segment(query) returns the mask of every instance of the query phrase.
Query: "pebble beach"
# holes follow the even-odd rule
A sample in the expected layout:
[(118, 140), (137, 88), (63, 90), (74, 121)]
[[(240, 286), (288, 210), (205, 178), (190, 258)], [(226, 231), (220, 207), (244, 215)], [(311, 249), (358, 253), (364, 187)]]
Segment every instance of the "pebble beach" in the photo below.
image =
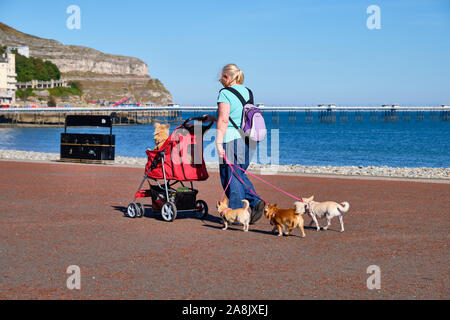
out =
[[(450, 168), (437, 168), (419, 167), (415, 168), (405, 167), (369, 166), (314, 166), (292, 165), (264, 165), (252, 163), (249, 168), (250, 171), (259, 174), (296, 174), (319, 175), (348, 176), (375, 177), (415, 179), (427, 179), (450, 180)], [(61, 156), (57, 153), (47, 153), (11, 150), (0, 150), (0, 160), (35, 161), (58, 161)], [(144, 167), (146, 163), (147, 159), (143, 158), (116, 156), (114, 165), (137, 167)], [(218, 171), (218, 163), (210, 163), (206, 163), (208, 169), (214, 171)]]

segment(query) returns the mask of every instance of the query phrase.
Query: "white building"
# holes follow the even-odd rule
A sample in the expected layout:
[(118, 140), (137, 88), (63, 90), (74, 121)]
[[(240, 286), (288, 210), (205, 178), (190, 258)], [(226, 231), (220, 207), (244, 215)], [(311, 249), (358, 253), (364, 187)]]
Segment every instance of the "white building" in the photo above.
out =
[(28, 58), (30, 57), (30, 53), (29, 48), (27, 45), (24, 45), (15, 47), (9, 46), (7, 47), (7, 51), (8, 53), (12, 53), (13, 50), (17, 50), (17, 51), (19, 54)]
[(26, 82), (18, 82), (16, 85), (17, 89), (25, 89), (29, 88), (36, 89), (46, 89), (60, 87), (68, 87), (70, 86), (67, 80), (63, 79), (59, 80), (54, 80), (52, 79), (48, 81), (33, 80)]
[(16, 80), (17, 75), (15, 71), (15, 54), (5, 53), (0, 58), (0, 104), (12, 105), (15, 104)]

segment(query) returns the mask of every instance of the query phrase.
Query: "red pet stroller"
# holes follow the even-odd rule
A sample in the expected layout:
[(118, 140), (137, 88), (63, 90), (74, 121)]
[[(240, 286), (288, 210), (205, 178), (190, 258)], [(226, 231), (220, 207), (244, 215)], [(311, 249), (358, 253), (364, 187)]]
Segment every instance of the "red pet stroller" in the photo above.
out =
[[(203, 181), (208, 178), (208, 174), (203, 157), (203, 135), (213, 125), (213, 121), (208, 121), (206, 117), (189, 118), (181, 125), (176, 128), (159, 150), (147, 150), (148, 161), (145, 170), (145, 175), (135, 195), (133, 202), (128, 205), (125, 215), (132, 218), (144, 216), (144, 208), (142, 204), (137, 202), (137, 198), (152, 197), (152, 212), (160, 212), (162, 217), (166, 221), (174, 221), (179, 211), (191, 211), (199, 218), (204, 218), (208, 213), (208, 207), (205, 201), (196, 199), (198, 191), (193, 186), (193, 181)], [(148, 190), (141, 189), (146, 180), (150, 186)], [(182, 182), (190, 182), (188, 187)], [(163, 184), (158, 181), (163, 180)], [(174, 187), (179, 184), (178, 188)]]

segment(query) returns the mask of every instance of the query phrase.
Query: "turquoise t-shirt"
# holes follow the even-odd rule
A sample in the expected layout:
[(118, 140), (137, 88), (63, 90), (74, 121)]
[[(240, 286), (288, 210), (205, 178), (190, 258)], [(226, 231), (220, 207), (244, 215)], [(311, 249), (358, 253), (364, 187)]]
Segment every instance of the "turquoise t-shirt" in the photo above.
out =
[[(238, 98), (231, 92), (227, 90), (222, 90), (218, 97), (218, 103), (222, 102), (230, 104), (230, 116), (238, 127), (240, 127), (242, 119), (242, 114), (243, 108), (242, 104)], [(224, 137), (224, 143), (230, 142), (230, 141), (241, 138), (240, 133), (236, 130), (230, 120)], [(249, 93), (248, 89), (244, 86), (238, 84), (231, 87), (235, 89), (241, 94), (245, 101), (249, 101)]]

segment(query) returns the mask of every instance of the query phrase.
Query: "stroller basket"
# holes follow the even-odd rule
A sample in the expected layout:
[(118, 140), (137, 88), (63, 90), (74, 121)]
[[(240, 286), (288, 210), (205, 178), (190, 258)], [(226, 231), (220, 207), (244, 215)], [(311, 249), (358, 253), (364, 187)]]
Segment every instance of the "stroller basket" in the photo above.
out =
[[(178, 210), (190, 210), (194, 209), (198, 190), (194, 189), (179, 191), (177, 190), (169, 190), (169, 201), (173, 202)], [(156, 185), (151, 185), (152, 211), (161, 211), (162, 206), (167, 202), (165, 189), (163, 187)]]
[(178, 210), (190, 210), (195, 209), (196, 198), (198, 191), (194, 189), (194, 190), (185, 191), (181, 191), (181, 192), (177, 191), (175, 195), (175, 204)]

